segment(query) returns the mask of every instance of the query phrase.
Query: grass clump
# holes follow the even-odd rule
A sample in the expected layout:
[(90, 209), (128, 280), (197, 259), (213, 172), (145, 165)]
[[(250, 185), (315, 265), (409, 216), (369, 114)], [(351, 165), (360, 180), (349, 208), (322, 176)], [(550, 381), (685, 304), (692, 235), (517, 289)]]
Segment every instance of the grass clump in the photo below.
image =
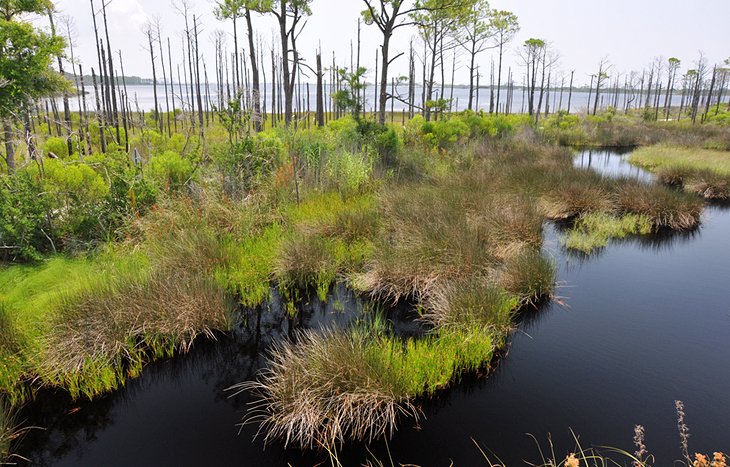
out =
[(254, 307), (262, 303), (269, 295), (271, 290), (272, 272), (283, 241), (283, 229), (280, 223), (274, 223), (261, 231), (258, 235), (254, 234), (246, 236), (242, 241), (236, 243), (229, 261), (230, 265), (222, 275), (221, 281), (226, 284), (227, 288), (236, 294), (244, 306)]
[(680, 231), (692, 230), (699, 225), (703, 206), (701, 201), (684, 193), (667, 189), (661, 186), (645, 184), (638, 182), (625, 182), (616, 186), (617, 210), (620, 214), (634, 214), (648, 217), (656, 229), (665, 228)]
[(286, 342), (275, 347), (271, 353), (269, 367), (257, 381), (242, 383), (236, 389), (253, 391), (260, 399), (247, 421), (262, 424), (266, 440), (283, 439), (285, 444), (309, 448), (331, 448), (352, 440), (368, 442), (393, 432), (401, 416), (419, 417), (419, 411), (412, 401), (415, 397), (433, 393), (449, 384), (460, 372), (478, 369), (491, 359), (494, 346), (491, 333), (480, 330), (454, 330), (420, 340), (409, 339), (405, 342), (381, 332), (357, 328), (350, 331), (326, 331), (322, 333), (306, 331), (299, 335), (296, 343)]
[(687, 148), (659, 145), (637, 149), (631, 156), (629, 161), (656, 173), (659, 181), (665, 184), (682, 187), (687, 191), (708, 199), (730, 199), (730, 152), (718, 150)]
[(517, 296), (522, 304), (528, 304), (535, 305), (540, 299), (549, 297), (554, 288), (556, 275), (556, 267), (553, 261), (540, 252), (535, 250), (526, 249), (509, 258), (506, 262), (502, 274), (501, 283), (507, 291)]
[(593, 213), (580, 217), (562, 240), (563, 245), (568, 248), (586, 253), (590, 253), (593, 249), (605, 247), (611, 239), (622, 239), (630, 235), (646, 235), (651, 233), (654, 227), (650, 218), (645, 215), (629, 214), (622, 216), (600, 213)]
[(424, 317), (440, 328), (462, 328), (466, 329), (488, 327), (492, 327), (498, 330), (509, 328), (514, 311), (519, 305), (519, 299), (511, 295), (499, 286), (492, 284), (486, 284), (482, 281), (470, 279), (462, 282), (454, 283), (443, 286), (434, 296)]

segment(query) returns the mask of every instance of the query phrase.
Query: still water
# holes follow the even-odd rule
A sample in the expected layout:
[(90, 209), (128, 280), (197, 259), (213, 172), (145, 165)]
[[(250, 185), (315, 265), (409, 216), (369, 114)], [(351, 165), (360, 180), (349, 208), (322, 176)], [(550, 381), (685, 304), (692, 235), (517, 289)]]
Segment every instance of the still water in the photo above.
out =
[[(552, 89), (543, 97), (550, 106), (550, 112), (554, 113), (559, 110), (567, 110), (570, 102), (570, 111), (576, 113), (586, 111), (590, 105), (592, 110), (595, 101), (588, 92), (573, 91), (572, 96), (569, 101), (569, 91), (566, 87), (561, 95), (560, 89)], [(138, 110), (148, 112), (154, 109), (154, 89), (152, 85), (131, 85), (126, 88), (131, 111)], [(452, 100), (452, 109), (456, 111), (464, 110), (468, 107), (469, 95), (469, 87), (454, 87), (453, 95), (449, 86), (444, 91), (444, 98)], [(309, 93), (309, 108), (314, 111), (316, 104), (316, 86), (301, 84), (298, 88), (297, 94), (301, 103), (301, 110), (297, 110), (299, 104), (295, 102), (295, 111), (307, 112), (307, 97)], [(188, 109), (191, 102), (189, 88), (175, 84), (173, 88), (168, 88), (170, 100), (175, 95), (175, 107)], [(527, 113), (527, 98), (521, 89), (514, 89), (510, 113)], [(490, 107), (490, 87), (481, 87), (474, 97), (474, 108), (488, 111)], [(376, 108), (375, 85), (368, 85), (364, 90), (364, 109), (369, 112)], [(202, 90), (204, 102), (209, 95), (211, 103), (218, 104), (218, 90), (216, 84), (211, 83), (206, 91), (205, 84)], [(270, 113), (272, 107), (272, 90), (270, 84), (266, 84), (266, 89), (262, 89), (262, 103)], [(158, 98), (161, 112), (167, 109), (163, 84), (158, 84)], [(408, 107), (398, 100), (390, 100), (386, 109), (400, 112)], [(407, 85), (396, 85), (395, 94), (407, 102), (408, 90)], [(93, 111), (95, 104), (92, 88), (87, 85), (87, 108)], [(613, 97), (607, 93), (599, 101), (599, 106), (602, 110), (613, 103)], [(70, 110), (76, 112), (82, 105), (77, 97), (73, 97), (69, 99)], [(507, 89), (503, 86), (500, 99), (500, 111), (504, 112), (507, 93)], [(672, 106), (679, 107), (681, 102), (681, 93), (675, 93), (672, 98)], [(422, 87), (417, 84), (415, 93), (417, 104), (421, 103)], [(336, 91), (326, 84), (324, 91), (325, 96), (329, 96)], [(619, 97), (619, 108), (623, 108), (624, 96), (622, 93)], [(440, 97), (440, 89), (435, 89), (433, 99)], [(62, 112), (62, 99), (55, 101)], [(173, 109), (171, 100), (169, 108)], [(185, 104), (181, 106), (181, 99)]]
[[(541, 460), (532, 434), (546, 450), (550, 436), (560, 457), (575, 446), (570, 430), (580, 437), (582, 446), (609, 445), (631, 450), (634, 424), (646, 426), (646, 443), (658, 466), (671, 465), (680, 455), (674, 408), (676, 398), (685, 402), (692, 451), (711, 452), (730, 448), (730, 229), (730, 209), (708, 205), (701, 228), (693, 233), (647, 237), (616, 242), (589, 257), (568, 254), (559, 245), (559, 228), (546, 224), (546, 249), (559, 265), (559, 293), (564, 304), (553, 303), (523, 314), (506, 354), (493, 374), (486, 379), (468, 378), (424, 405), (425, 418), (417, 425), (406, 422), (387, 446), (382, 442), (370, 447), (371, 454), (386, 462), (432, 465), (486, 465), (475, 442), (510, 466)], [(326, 459), (254, 440), (255, 426), (237, 427), (248, 401), (245, 395), (229, 398), (225, 388), (252, 377), (264, 362), (264, 351), (273, 341), (290, 336), (295, 329), (348, 324), (366, 304), (342, 288), (336, 288), (327, 304), (312, 299), (297, 320), (288, 319), (278, 298), (240, 324), (232, 336), (220, 336), (217, 343), (199, 342), (190, 354), (151, 365), (139, 379), (128, 382), (126, 387), (93, 403), (74, 404), (61, 395), (46, 394), (23, 414), (30, 424), (47, 427), (29, 434), (20, 452), (38, 465), (80, 466), (149, 465), (312, 465)], [(612, 176), (637, 176), (651, 183), (651, 176), (627, 164), (622, 154), (594, 151), (577, 155), (576, 165)], [(405, 308), (390, 312), (398, 333), (415, 336), (424, 331), (412, 323), (414, 316)], [(339, 460), (345, 465), (359, 465), (372, 457), (363, 446), (346, 446)]]

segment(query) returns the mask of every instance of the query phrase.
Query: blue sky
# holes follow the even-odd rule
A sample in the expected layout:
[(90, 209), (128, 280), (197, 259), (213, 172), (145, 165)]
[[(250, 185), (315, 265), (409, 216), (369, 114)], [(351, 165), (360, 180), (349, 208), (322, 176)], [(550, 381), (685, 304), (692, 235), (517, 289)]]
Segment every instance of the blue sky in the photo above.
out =
[[(730, 0), (696, 0), (692, 2), (673, 0), (492, 0), (492, 7), (512, 11), (519, 16), (521, 31), (508, 48), (505, 69), (511, 65), (517, 75), (523, 74), (516, 51), (525, 39), (535, 36), (549, 41), (561, 57), (557, 67), (565, 73), (575, 70), (576, 83), (588, 82), (590, 73), (596, 73), (599, 60), (606, 57), (612, 65), (612, 74), (642, 69), (656, 57), (679, 57), (684, 69), (691, 68), (702, 50), (712, 64), (730, 57), (730, 41), (727, 33), (730, 16)], [(181, 61), (180, 32), (183, 28), (182, 18), (174, 11), (171, 0), (113, 0), (108, 8), (114, 19), (110, 22), (112, 49), (122, 49), (125, 59), (125, 72), (130, 75), (152, 76), (149, 58), (143, 47), (145, 40), (142, 30), (144, 22), (156, 17), (161, 19), (164, 34), (173, 37), (173, 61)], [(320, 43), (326, 62), (330, 62), (334, 50), (342, 64), (349, 61), (351, 40), (355, 39), (358, 14), (363, 8), (362, 0), (314, 0), (314, 12), (299, 40), (300, 51), (311, 64), (314, 60), (314, 53)], [(73, 18), (76, 31), (76, 52), (87, 68), (94, 65), (96, 55), (88, 0), (56, 0), (59, 12)], [(231, 34), (231, 23), (218, 22), (212, 15), (213, 0), (188, 0), (204, 27), (201, 48), (212, 69), (214, 57), (211, 35), (217, 28)], [(363, 26), (363, 65), (374, 69), (374, 59), (381, 37), (376, 27)], [(266, 17), (257, 17), (254, 22), (257, 32), (267, 44), (271, 43), (275, 24)], [(409, 39), (417, 37), (415, 30), (400, 29), (393, 40), (395, 51), (407, 51)], [(456, 74), (457, 83), (468, 83), (465, 55)], [(407, 59), (401, 58), (394, 65), (394, 72), (401, 75), (407, 73)], [(489, 65), (491, 50), (479, 57), (485, 71)]]

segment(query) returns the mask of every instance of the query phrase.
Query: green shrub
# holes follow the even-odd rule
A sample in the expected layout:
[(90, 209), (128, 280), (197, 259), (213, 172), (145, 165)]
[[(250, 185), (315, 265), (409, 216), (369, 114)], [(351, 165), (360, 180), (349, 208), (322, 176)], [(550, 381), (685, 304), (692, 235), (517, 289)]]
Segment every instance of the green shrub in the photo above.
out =
[(181, 189), (193, 178), (194, 168), (192, 163), (178, 153), (171, 151), (165, 151), (165, 152), (151, 159), (148, 166), (148, 173), (155, 182), (166, 189), (177, 191)]
[(59, 158), (64, 159), (69, 156), (68, 146), (66, 141), (64, 138), (56, 137), (51, 137), (45, 140), (43, 149), (46, 155), (52, 153)]
[(52, 243), (46, 236), (50, 230), (49, 215), (52, 205), (52, 197), (44, 191), (41, 183), (24, 170), (12, 177), (0, 176), (0, 245), (6, 247), (0, 253), (5, 259), (34, 260), (40, 259), (42, 253), (52, 250)]

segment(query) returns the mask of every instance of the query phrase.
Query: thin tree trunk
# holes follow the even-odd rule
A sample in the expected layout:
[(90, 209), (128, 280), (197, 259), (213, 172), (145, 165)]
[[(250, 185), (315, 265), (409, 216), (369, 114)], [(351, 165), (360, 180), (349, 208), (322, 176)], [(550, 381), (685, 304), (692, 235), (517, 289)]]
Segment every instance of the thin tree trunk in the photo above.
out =
[(96, 76), (94, 69), (92, 67), (92, 80), (94, 88), (96, 100), (97, 114), (97, 119), (99, 127), (101, 148), (103, 153), (107, 153), (107, 148), (104, 129), (104, 122), (102, 116), (103, 111), (102, 104), (100, 100), (99, 93)]
[(245, 16), (247, 22), (250, 58), (252, 73), (252, 88), (253, 110), (253, 118), (255, 131), (259, 133), (262, 129), (262, 123), (260, 99), (260, 89), (259, 72), (256, 55), (256, 51), (254, 41), (254, 33), (251, 20), (251, 12), (247, 8)]
[(15, 146), (13, 140), (13, 129), (10, 120), (4, 118), (3, 122), (4, 140), (6, 154), (5, 159), (8, 171), (8, 173), (12, 175), (16, 173), (15, 152)]

